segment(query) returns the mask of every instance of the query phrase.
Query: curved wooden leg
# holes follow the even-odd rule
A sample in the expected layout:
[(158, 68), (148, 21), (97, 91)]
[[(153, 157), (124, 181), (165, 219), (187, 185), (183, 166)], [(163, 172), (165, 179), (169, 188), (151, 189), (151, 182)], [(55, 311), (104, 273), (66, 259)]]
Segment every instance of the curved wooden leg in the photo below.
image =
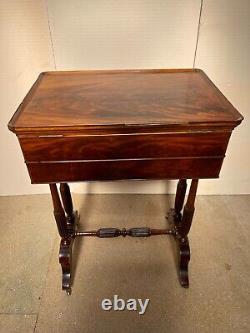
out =
[(54, 182), (53, 184), (50, 184), (50, 188), (52, 199), (54, 210), (54, 215), (57, 225), (58, 231), (61, 237), (67, 237), (68, 233), (67, 227), (67, 223), (64, 210), (62, 206), (58, 191), (57, 186)]
[(188, 234), (190, 230), (195, 209), (194, 205), (198, 184), (198, 179), (194, 179), (192, 180), (187, 200), (182, 213), (181, 213), (183, 206), (185, 197), (186, 189), (186, 179), (181, 179), (178, 183), (176, 196), (175, 201), (175, 208), (170, 211), (169, 218), (174, 227), (175, 233), (175, 237), (179, 250), (179, 277), (181, 286), (188, 288), (189, 286), (188, 270), (188, 266), (190, 259), (190, 250), (188, 238)]
[(185, 198), (187, 183), (186, 179), (180, 179), (178, 183), (177, 188), (175, 200), (174, 210), (175, 216), (175, 222), (178, 223), (181, 221), (182, 215), (181, 213), (183, 206)]
[(73, 204), (69, 186), (67, 183), (60, 183), (60, 191), (63, 204), (66, 215), (67, 224), (69, 228), (73, 226), (75, 222), (75, 218), (73, 210)]
[(70, 191), (68, 186), (64, 186), (60, 187), (60, 190), (64, 206), (64, 210), (63, 208), (56, 184), (50, 184), (50, 188), (51, 192), (54, 209), (54, 214), (58, 229), (61, 239), (59, 253), (59, 263), (61, 264), (62, 272), (62, 289), (66, 291), (69, 296), (71, 293), (71, 272), (72, 252), (72, 248), (74, 240), (74, 224), (78, 217), (78, 216), (73, 214), (73, 207), (71, 199)]
[(186, 238), (186, 239), (178, 241), (179, 249), (179, 275), (180, 283), (182, 287), (187, 288), (189, 287), (188, 268), (188, 266), (190, 258), (190, 250), (188, 238)]
[(196, 196), (198, 184), (198, 179), (193, 179), (191, 183), (187, 200), (183, 210), (183, 214), (180, 223), (176, 227), (176, 237), (178, 241), (179, 247), (180, 256), (179, 267), (179, 272), (180, 282), (182, 286), (187, 288), (189, 287), (188, 270), (188, 265), (190, 258), (190, 250), (188, 238), (188, 234), (190, 230), (192, 223), (195, 208), (194, 204)]
[(177, 228), (178, 232), (178, 234), (182, 237), (180, 238), (185, 238), (188, 234), (190, 230), (192, 223), (194, 213), (195, 209), (194, 204), (195, 201), (198, 184), (198, 179), (193, 179), (191, 183), (191, 184), (188, 196), (187, 201), (184, 207), (183, 214), (181, 221)]
[(72, 294), (71, 293), (71, 271), (72, 253), (73, 239), (71, 238), (66, 238), (61, 240), (59, 254), (59, 263), (61, 264), (62, 272), (62, 289), (65, 290), (68, 295)]
[(178, 181), (175, 199), (174, 208), (171, 208), (168, 213), (167, 216), (168, 221), (169, 219), (169, 223), (175, 227), (176, 225), (180, 223), (182, 216), (181, 212), (182, 210), (185, 198), (187, 183), (186, 179), (181, 179)]

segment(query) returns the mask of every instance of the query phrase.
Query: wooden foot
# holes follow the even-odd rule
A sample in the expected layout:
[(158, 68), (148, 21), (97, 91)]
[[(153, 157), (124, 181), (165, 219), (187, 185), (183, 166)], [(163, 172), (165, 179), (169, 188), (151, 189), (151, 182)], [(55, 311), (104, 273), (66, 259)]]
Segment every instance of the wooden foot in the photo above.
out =
[(62, 270), (62, 289), (65, 290), (69, 295), (71, 292), (71, 270), (72, 252), (72, 248), (74, 239), (72, 238), (65, 239), (67, 238), (61, 240), (60, 246), (59, 257), (59, 263), (61, 264)]
[(56, 184), (50, 184), (51, 191), (53, 204), (54, 208), (54, 214), (58, 229), (61, 238), (59, 254), (59, 263), (61, 264), (62, 272), (62, 289), (66, 291), (69, 296), (71, 293), (71, 281), (72, 259), (72, 249), (75, 236), (75, 227), (78, 222), (79, 217), (77, 212), (73, 213), (73, 208), (71, 196), (68, 184), (61, 184), (60, 189), (61, 196), (62, 202), (61, 201)]
[(72, 234), (75, 230), (75, 225), (77, 222), (78, 224), (79, 217), (77, 213), (78, 212), (75, 212), (74, 217), (75, 224), (73, 225), (71, 227), (71, 236), (67, 238), (62, 238), (60, 243), (59, 258), (59, 263), (61, 264), (62, 272), (62, 289), (66, 291), (67, 295), (71, 295), (72, 275), (72, 250), (74, 242), (75, 236)]
[(180, 180), (178, 184), (175, 202), (175, 208), (170, 210), (168, 217), (169, 222), (173, 225), (175, 232), (174, 234), (178, 248), (179, 258), (179, 278), (181, 286), (187, 288), (189, 287), (188, 269), (188, 265), (190, 260), (190, 250), (188, 238), (188, 234), (190, 230), (192, 223), (195, 208), (194, 205), (197, 189), (198, 183), (198, 179), (194, 179), (191, 184), (187, 200), (182, 213), (182, 210), (184, 202), (186, 189), (186, 180)]
[(179, 249), (179, 277), (180, 283), (182, 287), (187, 288), (189, 287), (188, 268), (188, 264), (190, 259), (190, 249), (188, 240), (186, 237), (186, 239), (178, 241)]

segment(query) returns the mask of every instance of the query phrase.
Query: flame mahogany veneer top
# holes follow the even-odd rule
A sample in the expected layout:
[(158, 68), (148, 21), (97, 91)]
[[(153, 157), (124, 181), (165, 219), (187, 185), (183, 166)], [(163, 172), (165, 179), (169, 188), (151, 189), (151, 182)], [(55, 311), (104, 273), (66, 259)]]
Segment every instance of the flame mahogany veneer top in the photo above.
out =
[(204, 72), (198, 69), (180, 69), (162, 70), (127, 70), (69, 71), (55, 71), (41, 73), (33, 86), (19, 107), (9, 123), (9, 128), (17, 134), (31, 133), (79, 131), (102, 129), (120, 129), (124, 131), (139, 128), (156, 128), (160, 126), (167, 130), (179, 129), (193, 127), (219, 126), (233, 128), (239, 124), (243, 118), (240, 114), (209, 79)]

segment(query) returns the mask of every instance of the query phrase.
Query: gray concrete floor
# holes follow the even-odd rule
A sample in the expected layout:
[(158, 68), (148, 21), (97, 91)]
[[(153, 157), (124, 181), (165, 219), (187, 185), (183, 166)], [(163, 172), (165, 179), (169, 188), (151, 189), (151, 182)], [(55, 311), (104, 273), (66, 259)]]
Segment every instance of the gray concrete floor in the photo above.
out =
[[(166, 332), (170, 333), (207, 332), (250, 332), (250, 265), (249, 250), (250, 196), (198, 196), (196, 203), (196, 211), (190, 237), (192, 255), (190, 265), (190, 289), (182, 289), (178, 282), (176, 270), (176, 250), (174, 241), (167, 236), (160, 236), (143, 239), (133, 238), (100, 239), (92, 238), (77, 239), (74, 248), (74, 280), (72, 296), (67, 296), (61, 289), (61, 274), (58, 258), (59, 239), (53, 218), (50, 198), (46, 195), (0, 197), (1, 239), (0, 292), (0, 332), (26, 332), (62, 332)], [(166, 227), (165, 213), (173, 203), (173, 196), (154, 195), (74, 195), (75, 206), (81, 213), (81, 228), (88, 229), (110, 226), (120, 227), (145, 226)], [(132, 298), (151, 299), (145, 314), (141, 316), (135, 311), (102, 311), (101, 306), (102, 298), (112, 298), (116, 294), (125, 299)]]

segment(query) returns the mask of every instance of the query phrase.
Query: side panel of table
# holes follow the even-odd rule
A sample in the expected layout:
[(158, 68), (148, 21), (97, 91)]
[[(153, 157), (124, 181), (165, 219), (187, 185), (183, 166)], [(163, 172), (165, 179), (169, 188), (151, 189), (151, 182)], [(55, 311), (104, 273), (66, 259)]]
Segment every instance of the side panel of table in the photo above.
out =
[(148, 160), (144, 159), (136, 160), (104, 161), (75, 162), (41, 163), (27, 163), (28, 170), (33, 183), (69, 182), (86, 181), (138, 179), (163, 179), (196, 178), (218, 178), (223, 160), (223, 158), (179, 158), (177, 159), (158, 159)]
[(116, 159), (149, 158), (186, 157), (224, 156), (230, 135), (228, 132), (208, 133), (163, 133), (131, 134), (96, 135), (53, 137), (42, 137), (20, 138), (20, 142), (24, 155), (26, 161), (30, 162), (53, 161), (66, 161), (97, 160)]
[(31, 179), (33, 183), (67, 182), (97, 180), (150, 179), (204, 178), (218, 178), (231, 132), (220, 132), (174, 133), (143, 133), (105, 135), (87, 135), (44, 137), (20, 137), (19, 139)]

